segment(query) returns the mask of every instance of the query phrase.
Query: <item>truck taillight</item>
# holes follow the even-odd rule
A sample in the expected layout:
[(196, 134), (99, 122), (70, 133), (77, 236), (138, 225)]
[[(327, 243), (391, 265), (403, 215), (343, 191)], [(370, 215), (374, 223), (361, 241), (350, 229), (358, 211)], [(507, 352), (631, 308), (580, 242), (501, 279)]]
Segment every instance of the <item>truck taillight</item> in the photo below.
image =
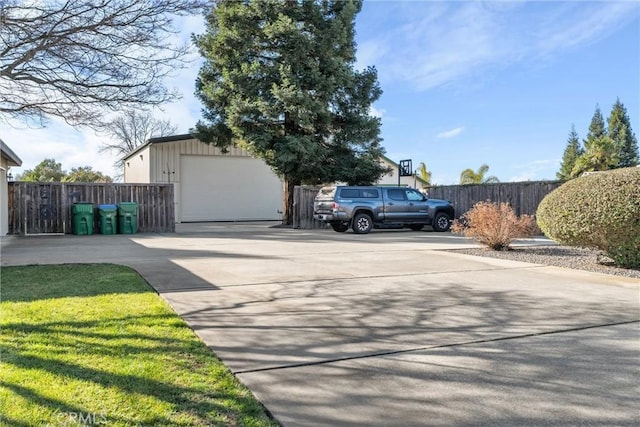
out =
[(333, 205), (333, 211), (337, 211), (339, 208), (339, 204), (336, 202), (334, 202)]

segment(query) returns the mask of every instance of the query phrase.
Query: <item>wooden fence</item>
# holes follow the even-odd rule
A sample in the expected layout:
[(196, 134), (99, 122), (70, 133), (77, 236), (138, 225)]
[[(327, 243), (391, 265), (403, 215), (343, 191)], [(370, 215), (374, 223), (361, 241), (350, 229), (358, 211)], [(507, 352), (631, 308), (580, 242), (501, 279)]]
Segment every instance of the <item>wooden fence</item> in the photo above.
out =
[(313, 205), (315, 197), (321, 187), (305, 186), (295, 186), (294, 191), (293, 226), (293, 228), (306, 229), (322, 229), (327, 228), (326, 223), (313, 219)]
[(515, 182), (488, 184), (477, 184), (442, 186), (434, 186), (427, 189), (429, 197), (451, 201), (454, 207), (457, 218), (472, 208), (475, 203), (482, 201), (489, 201), (498, 203), (503, 202), (509, 203), (517, 215), (527, 214), (534, 215), (541, 200), (549, 193), (561, 185), (562, 181), (532, 181), (530, 182)]
[[(512, 182), (508, 183), (434, 186), (427, 189), (429, 197), (448, 200), (453, 203), (457, 219), (471, 208), (479, 201), (505, 202), (509, 203), (518, 215), (525, 214), (534, 215), (541, 200), (550, 192), (561, 185), (562, 181), (532, 181), (530, 182)], [(313, 201), (320, 187), (299, 186), (294, 189), (293, 227), (303, 229), (316, 229), (327, 228), (324, 223), (313, 219)]]
[[(136, 202), (138, 206), (138, 232), (175, 232), (174, 191), (172, 184), (131, 184), (109, 183), (56, 183), (11, 182), (9, 186), (9, 234), (28, 234), (72, 233), (72, 217), (71, 206), (77, 202), (91, 203), (96, 207), (101, 204), (117, 204), (121, 202)], [(94, 212), (94, 220), (98, 225), (98, 214)]]

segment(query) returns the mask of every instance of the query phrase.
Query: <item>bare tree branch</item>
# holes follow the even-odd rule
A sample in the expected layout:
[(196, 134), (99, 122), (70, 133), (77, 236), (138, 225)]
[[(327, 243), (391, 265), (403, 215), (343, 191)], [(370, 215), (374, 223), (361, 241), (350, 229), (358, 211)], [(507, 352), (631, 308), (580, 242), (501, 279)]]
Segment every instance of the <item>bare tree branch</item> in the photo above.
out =
[[(108, 152), (115, 153), (118, 160), (114, 163), (114, 167), (120, 171), (123, 167), (123, 158), (128, 154), (146, 142), (151, 138), (171, 135), (176, 133), (177, 127), (168, 120), (163, 120), (155, 119), (151, 113), (146, 111), (127, 110), (116, 118), (102, 125), (100, 129), (111, 137), (113, 142), (104, 144), (100, 147), (100, 152)], [(117, 174), (116, 178), (122, 177), (122, 174)]]
[(76, 0), (72, 1), (0, 0), (0, 120), (44, 123), (48, 116), (60, 117), (70, 124), (98, 128), (105, 114), (136, 107), (156, 106), (176, 99), (178, 94), (164, 86), (163, 81), (166, 76), (188, 64), (190, 52), (189, 42), (178, 43), (173, 21), (176, 16), (200, 13), (206, 5), (205, 0)]

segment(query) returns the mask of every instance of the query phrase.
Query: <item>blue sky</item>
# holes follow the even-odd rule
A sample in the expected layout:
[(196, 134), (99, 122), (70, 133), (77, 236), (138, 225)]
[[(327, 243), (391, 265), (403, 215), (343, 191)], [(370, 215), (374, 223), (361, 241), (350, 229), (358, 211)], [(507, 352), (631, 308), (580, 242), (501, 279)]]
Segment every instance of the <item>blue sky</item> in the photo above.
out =
[[(517, 1), (488, 2), (454, 1), (366, 1), (357, 19), (358, 66), (375, 65), (384, 94), (374, 107), (373, 113), (381, 117), (383, 145), (392, 160), (413, 159), (414, 168), (423, 161), (432, 172), (434, 184), (456, 184), (462, 170), (489, 164), (489, 173), (504, 181), (555, 179), (572, 122), (583, 139), (597, 103), (606, 119), (618, 96), (627, 109), (634, 133), (640, 133), (640, 2), (548, 1), (531, 2)], [(73, 129), (54, 119), (46, 129), (34, 130), (1, 125), (0, 136), (24, 161), (23, 168), (13, 170), (14, 174), (34, 166), (46, 157), (53, 157), (67, 168), (88, 165), (112, 175), (111, 165), (115, 159), (97, 150), (105, 138), (90, 130)], [(198, 66), (195, 64), (168, 83), (183, 92), (183, 99), (157, 112), (158, 117), (170, 118), (184, 134), (198, 120), (200, 106), (191, 93)], [(203, 30), (202, 18), (194, 17), (181, 21), (183, 36)]]

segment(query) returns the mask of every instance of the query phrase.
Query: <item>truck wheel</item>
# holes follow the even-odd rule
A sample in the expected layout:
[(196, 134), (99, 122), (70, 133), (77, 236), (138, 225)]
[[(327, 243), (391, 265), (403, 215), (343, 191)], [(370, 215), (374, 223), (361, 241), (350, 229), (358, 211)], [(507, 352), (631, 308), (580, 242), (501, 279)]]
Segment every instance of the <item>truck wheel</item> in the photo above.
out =
[(410, 229), (414, 231), (420, 231), (424, 228), (424, 224), (413, 224), (409, 226)]
[(349, 226), (347, 222), (333, 222), (332, 221), (331, 226), (335, 232), (345, 232), (348, 230)]
[(432, 223), (432, 228), (437, 232), (444, 232), (449, 230), (451, 225), (451, 219), (449, 215), (443, 212), (438, 212), (435, 216)]
[(358, 213), (354, 218), (352, 228), (355, 234), (366, 234), (370, 232), (373, 227), (373, 221), (370, 215), (363, 213)]

